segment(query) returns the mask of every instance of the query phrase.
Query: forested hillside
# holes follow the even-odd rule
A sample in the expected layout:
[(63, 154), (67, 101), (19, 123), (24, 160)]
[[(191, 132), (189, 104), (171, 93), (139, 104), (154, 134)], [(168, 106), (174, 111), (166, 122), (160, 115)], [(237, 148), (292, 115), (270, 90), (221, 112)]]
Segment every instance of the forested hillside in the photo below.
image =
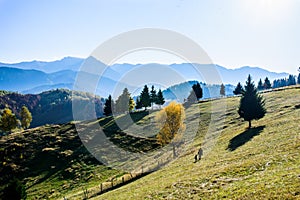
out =
[(102, 105), (104, 100), (99, 97), (93, 95), (88, 93), (82, 92), (73, 92), (69, 90), (59, 89), (48, 91), (36, 95), (32, 94), (27, 94), (25, 95), (17, 93), (9, 92), (2, 91), (0, 97), (0, 110), (6, 107), (10, 108), (18, 117), (20, 110), (24, 104), (32, 114), (33, 121), (32, 119), (31, 127), (35, 127), (46, 124), (56, 124), (65, 123), (73, 120), (72, 107), (72, 98), (77, 101), (82, 101), (83, 104), (91, 103), (95, 103), (95, 111), (98, 117), (102, 116), (103, 110)]

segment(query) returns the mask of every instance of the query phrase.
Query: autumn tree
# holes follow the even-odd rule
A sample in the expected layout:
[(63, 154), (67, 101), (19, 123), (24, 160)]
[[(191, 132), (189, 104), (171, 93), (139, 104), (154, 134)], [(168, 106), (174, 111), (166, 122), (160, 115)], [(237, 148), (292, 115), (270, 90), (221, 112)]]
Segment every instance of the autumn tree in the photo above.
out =
[(242, 94), (243, 90), (243, 88), (240, 82), (239, 81), (234, 91), (232, 92), (236, 95)]
[(3, 111), (3, 112), (0, 119), (0, 129), (4, 132), (10, 132), (17, 127), (18, 123), (18, 121), (16, 117), (9, 108), (5, 108)]
[(129, 100), (129, 112), (133, 112), (132, 111), (135, 107), (135, 103), (132, 97), (130, 95)]
[(114, 102), (111, 96), (112, 95), (109, 95), (105, 102), (104, 107), (104, 114), (107, 116), (111, 115), (114, 109)]
[(30, 127), (30, 124), (32, 120), (32, 116), (30, 112), (26, 106), (22, 106), (20, 114), (21, 120), (21, 125), (23, 129), (26, 129)]
[(157, 94), (156, 103), (156, 104), (160, 106), (164, 104), (165, 102), (165, 98), (164, 100), (163, 94), (160, 88)]
[(264, 117), (266, 113), (265, 105), (265, 101), (262, 96), (259, 95), (255, 86), (253, 82), (252, 81), (251, 77), (249, 74), (247, 81), (246, 80), (245, 90), (241, 98), (239, 107), (238, 112), (241, 118), (244, 118), (244, 120), (249, 122), (249, 128), (251, 128), (251, 121), (253, 120), (257, 120)]
[(225, 96), (225, 85), (223, 84), (221, 84), (220, 89), (220, 94), (221, 96)]
[(173, 157), (176, 157), (176, 148), (180, 142), (185, 128), (184, 119), (185, 121), (185, 112), (184, 107), (180, 104), (175, 102), (171, 102), (171, 103), (159, 112), (157, 114), (155, 118), (160, 130), (156, 137), (157, 138), (157, 142), (161, 145), (171, 144), (172, 146), (173, 153)]

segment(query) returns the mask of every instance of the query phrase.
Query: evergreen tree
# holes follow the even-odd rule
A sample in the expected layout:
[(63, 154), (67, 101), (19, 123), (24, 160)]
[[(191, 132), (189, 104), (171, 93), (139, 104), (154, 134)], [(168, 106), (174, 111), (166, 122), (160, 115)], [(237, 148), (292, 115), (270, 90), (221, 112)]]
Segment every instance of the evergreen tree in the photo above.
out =
[(261, 78), (258, 83), (258, 87), (257, 88), (259, 91), (264, 89), (264, 86)]
[(287, 86), (288, 84), (288, 86), (292, 85), (296, 85), (296, 81), (295, 76), (291, 75), (289, 75), (288, 82)]
[(161, 106), (162, 105), (165, 103), (165, 98), (164, 100), (163, 94), (160, 88), (157, 94), (156, 104)]
[(221, 84), (220, 89), (220, 94), (221, 96), (225, 96), (225, 88), (224, 84)]
[(26, 106), (22, 106), (20, 114), (21, 118), (21, 125), (23, 129), (26, 129), (30, 127), (30, 124), (32, 120), (32, 116), (30, 112)]
[(268, 78), (267, 76), (265, 79), (264, 85), (264, 89), (270, 89), (271, 88), (271, 84), (269, 79)]
[(143, 107), (141, 101), (140, 102), (140, 97), (137, 97), (136, 102), (135, 108), (137, 109), (141, 109)]
[(152, 109), (153, 111), (153, 104), (156, 103), (157, 96), (156, 91), (154, 88), (154, 85), (152, 85), (150, 93), (150, 101)]
[(109, 95), (105, 102), (104, 109), (104, 114), (107, 116), (111, 115), (114, 109), (114, 101), (112, 99), (111, 95)]
[(249, 128), (251, 128), (251, 121), (253, 120), (257, 120), (264, 117), (266, 112), (265, 105), (265, 101), (262, 96), (258, 94), (254, 84), (252, 81), (250, 74), (247, 81), (246, 82), (245, 91), (242, 95), (240, 102), (238, 113), (239, 113), (240, 117), (244, 118), (244, 120), (249, 122)]
[(194, 93), (196, 96), (197, 100), (201, 99), (203, 96), (203, 91), (199, 83), (198, 81), (198, 83), (193, 85), (192, 88), (194, 92)]
[(300, 72), (297, 79), (297, 84), (300, 84)]
[(232, 92), (236, 95), (242, 94), (243, 90), (243, 88), (240, 82), (239, 81), (234, 91)]
[(16, 117), (9, 108), (5, 108), (3, 111), (3, 112), (0, 119), (0, 129), (4, 132), (10, 132), (17, 127), (18, 123), (18, 121)]
[(142, 92), (141, 91), (140, 100), (143, 108), (144, 107), (146, 111), (148, 106), (149, 107), (151, 105), (150, 98), (149, 90), (147, 86), (148, 85), (145, 85)]
[(127, 112), (129, 111), (130, 99), (130, 93), (129, 93), (127, 88), (124, 88), (123, 92), (118, 98), (116, 101), (115, 108), (117, 113), (122, 113)]

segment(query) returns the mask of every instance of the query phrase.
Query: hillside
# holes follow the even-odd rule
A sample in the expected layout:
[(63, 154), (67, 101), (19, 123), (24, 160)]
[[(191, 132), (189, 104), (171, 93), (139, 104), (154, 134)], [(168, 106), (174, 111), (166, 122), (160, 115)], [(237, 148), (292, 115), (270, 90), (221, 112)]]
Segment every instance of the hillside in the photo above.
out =
[(94, 102), (96, 106), (96, 113), (98, 117), (102, 116), (102, 105), (104, 100), (96, 96), (96, 97), (91, 94), (83, 92), (73, 92), (69, 90), (59, 89), (47, 91), (39, 94), (27, 94), (25, 95), (17, 93), (9, 92), (3, 92), (4, 94), (0, 96), (0, 110), (9, 107), (18, 117), (19, 115), (20, 109), (23, 105), (27, 106), (32, 114), (33, 119), (30, 127), (35, 127), (47, 124), (51, 124), (66, 123), (73, 120), (72, 107), (72, 95), (75, 100), (80, 101), (84, 104)]
[[(204, 151), (204, 158), (199, 162), (193, 164), (193, 157), (202, 141), (210, 121), (205, 118), (201, 119), (197, 137), (190, 149), (191, 151), (177, 159), (168, 166), (147, 176), (125, 186), (97, 197), (94, 199), (218, 199), (222, 198), (231, 199), (255, 199), (259, 198), (268, 199), (300, 199), (300, 129), (299, 125), (300, 115), (300, 88), (298, 87), (264, 94), (266, 101), (266, 105), (268, 112), (264, 118), (254, 123), (255, 128), (248, 130), (245, 122), (238, 118), (237, 109), (239, 98), (231, 98), (218, 100), (227, 102), (226, 114), (224, 116), (225, 124), (220, 124), (215, 127), (218, 131), (220, 135), (213, 149), (206, 155)], [(191, 117), (196, 107), (200, 106), (202, 116), (209, 116), (209, 102), (193, 106), (187, 110), (188, 115), (187, 118)], [(192, 121), (187, 121), (187, 127), (194, 122)]]
[[(254, 129), (246, 130), (247, 124), (237, 116), (237, 108), (239, 101), (239, 97), (225, 98), (193, 105), (186, 110), (187, 136), (197, 129), (195, 140), (190, 143), (186, 151), (178, 158), (163, 168), (122, 187), (96, 197), (95, 199), (213, 199), (225, 198), (232, 199), (266, 198), (293, 199), (300, 199), (300, 129), (299, 125), (300, 115), (300, 87), (294, 87), (263, 94), (266, 99), (267, 115), (262, 119), (253, 123)], [(0, 170), (1, 186), (2, 188), (13, 173), (21, 179), (26, 185), (29, 199), (42, 199), (46, 198), (55, 199), (62, 199), (65, 195), (69, 199), (83, 199), (83, 189), (90, 191), (94, 188), (99, 188), (99, 184), (106, 181), (112, 177), (120, 176), (126, 172), (106, 167), (93, 158), (83, 146), (75, 129), (74, 122), (62, 125), (44, 126), (5, 136), (0, 138), (0, 155), (2, 163)], [(133, 113), (131, 117), (134, 123), (141, 126), (135, 126), (127, 121), (126, 115), (114, 119), (110, 117), (100, 119), (96, 121), (83, 122), (76, 125), (89, 134), (96, 124), (100, 124), (107, 138), (114, 144), (125, 150), (132, 152), (146, 152), (154, 150), (158, 147), (153, 139), (153, 118), (155, 112), (148, 115), (144, 113)], [(208, 152), (204, 151), (204, 155), (201, 161), (194, 163), (194, 155), (204, 140), (207, 130), (213, 130), (212, 136), (218, 136), (215, 144), (206, 141), (203, 146), (211, 145), (212, 149)], [(212, 127), (209, 126), (213, 115), (217, 115), (222, 114), (221, 119), (216, 119)], [(124, 122), (125, 131), (120, 130), (117, 125), (117, 121)], [(221, 113), (223, 102), (227, 105), (225, 113)], [(101, 150), (110, 154), (104, 145)]]

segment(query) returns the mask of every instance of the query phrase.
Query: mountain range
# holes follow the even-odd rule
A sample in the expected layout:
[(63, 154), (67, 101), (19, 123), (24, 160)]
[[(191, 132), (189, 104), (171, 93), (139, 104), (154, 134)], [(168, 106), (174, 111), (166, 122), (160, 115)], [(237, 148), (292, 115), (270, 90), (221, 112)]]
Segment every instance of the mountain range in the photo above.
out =
[[(144, 85), (136, 85), (131, 79), (147, 80), (151, 77), (161, 76), (166, 81), (162, 88), (166, 94), (170, 91), (170, 87), (182, 83), (186, 83), (184, 88), (192, 83), (191, 81), (196, 80), (206, 84), (207, 82), (204, 76), (206, 72), (210, 72), (215, 67), (217, 70), (215, 76), (219, 76), (224, 84), (226, 84), (227, 94), (232, 94), (233, 86), (240, 82), (243, 84), (249, 73), (256, 82), (261, 78), (267, 77), (271, 80), (288, 77), (288, 73), (277, 73), (268, 71), (258, 67), (243, 67), (236, 69), (228, 69), (219, 65), (207, 64), (192, 64), (188, 63), (163, 65), (153, 63), (145, 65), (139, 64), (117, 64), (107, 67), (104, 64), (93, 57), (89, 57), (86, 59), (71, 57), (67, 57), (51, 62), (38, 61), (14, 63), (12, 64), (0, 63), (0, 90), (5, 90), (17, 92), (25, 94), (37, 94), (48, 90), (60, 88), (78, 90), (90, 92), (94, 92), (98, 95), (105, 97), (112, 93), (117, 85), (120, 87), (128, 87), (130, 91), (137, 91)], [(76, 78), (85, 77), (85, 84), (80, 86), (76, 85)], [(208, 98), (214, 96), (210, 93), (206, 92), (204, 96)], [(90, 85), (96, 82), (96, 86)], [(126, 77), (128, 74), (133, 77)], [(200, 73), (196, 70), (200, 68)]]

